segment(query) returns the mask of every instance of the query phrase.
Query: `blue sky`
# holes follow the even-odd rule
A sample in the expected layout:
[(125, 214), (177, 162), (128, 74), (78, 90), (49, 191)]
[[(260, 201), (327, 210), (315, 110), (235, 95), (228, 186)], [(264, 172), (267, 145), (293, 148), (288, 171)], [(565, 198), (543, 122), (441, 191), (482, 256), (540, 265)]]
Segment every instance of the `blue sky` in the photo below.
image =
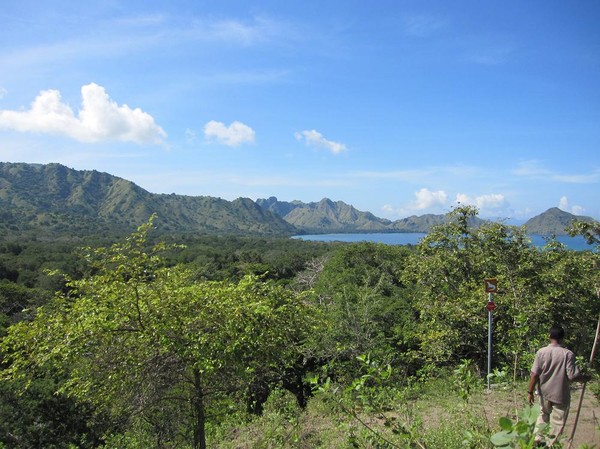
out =
[(312, 201), (328, 197), (390, 219), (448, 211), (458, 203), (478, 205), (482, 217), (524, 220), (553, 207), (600, 219), (600, 3), (596, 0), (566, 1), (311, 1), (58, 1), (4, 0), (0, 18), (0, 162), (60, 163), (79, 170), (95, 169), (131, 180), (151, 192), (215, 196), (231, 200), (241, 197)]

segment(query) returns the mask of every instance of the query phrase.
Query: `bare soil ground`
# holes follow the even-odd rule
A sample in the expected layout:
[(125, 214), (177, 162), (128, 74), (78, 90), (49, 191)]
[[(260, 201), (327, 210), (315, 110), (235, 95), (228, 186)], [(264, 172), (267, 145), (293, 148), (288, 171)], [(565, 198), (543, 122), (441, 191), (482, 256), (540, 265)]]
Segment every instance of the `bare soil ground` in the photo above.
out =
[[(575, 423), (582, 391), (582, 385), (575, 385), (572, 391), (572, 401), (566, 428), (562, 438), (570, 438), (573, 434), (574, 427), (575, 431), (572, 448), (576, 449), (586, 445), (589, 447), (595, 447), (600, 449), (600, 402), (587, 387), (584, 393), (581, 408), (576, 427)], [(526, 396), (509, 398), (503, 395), (492, 392), (488, 394), (488, 399), (483, 406), (484, 412), (487, 417), (493, 417), (496, 423), (501, 416), (507, 416), (513, 419), (517, 407), (521, 407), (525, 404)], [(566, 449), (568, 446), (568, 439), (562, 443)]]
[[(580, 413), (573, 440), (573, 448), (577, 448), (584, 444), (591, 446), (600, 447), (600, 435), (599, 431), (600, 427), (600, 403), (590, 390), (586, 389), (584, 394)], [(571, 408), (566, 431), (569, 438), (572, 434), (582, 390), (580, 387), (573, 391)]]

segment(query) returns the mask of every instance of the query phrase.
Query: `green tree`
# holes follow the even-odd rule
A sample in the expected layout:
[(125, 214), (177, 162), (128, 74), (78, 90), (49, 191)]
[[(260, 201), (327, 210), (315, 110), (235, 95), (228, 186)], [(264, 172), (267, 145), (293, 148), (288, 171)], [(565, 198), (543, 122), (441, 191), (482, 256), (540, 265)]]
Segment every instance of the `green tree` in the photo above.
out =
[[(368, 353), (380, 360), (395, 362), (409, 348), (412, 323), (412, 309), (403, 286), (399, 280), (410, 250), (404, 247), (364, 242), (340, 246), (332, 256), (324, 264), (314, 288), (320, 308), (326, 316), (329, 324), (318, 336), (317, 345), (322, 356), (338, 363), (351, 363), (357, 370), (356, 357)], [(353, 374), (346, 365), (346, 374)]]
[[(581, 312), (580, 317), (585, 317), (587, 323), (578, 329), (591, 329), (591, 319), (600, 315), (600, 222), (592, 222), (574, 221), (567, 231), (572, 236), (581, 235), (586, 240), (588, 244), (594, 247), (592, 251), (586, 251), (581, 254), (582, 270), (584, 273), (579, 277), (584, 285), (583, 289), (591, 293), (588, 298), (592, 297), (591, 302), (589, 299), (584, 305), (584, 309), (586, 305), (588, 309), (574, 312)], [(598, 319), (597, 332), (600, 332), (600, 316)], [(588, 339), (586, 343), (588, 348), (591, 344), (592, 340)]]
[(540, 326), (550, 320), (550, 303), (545, 285), (540, 279), (540, 270), (547, 268), (540, 255), (531, 244), (523, 229), (498, 223), (485, 223), (478, 227), (470, 226), (478, 212), (475, 207), (463, 206), (455, 209), (448, 216), (449, 220), (445, 224), (435, 227), (421, 242), (403, 273), (405, 281), (413, 284), (414, 306), (418, 313), (417, 326), (420, 343), (420, 349), (424, 362), (434, 366), (455, 364), (462, 359), (476, 360), (481, 368), (485, 365), (487, 349), (487, 311), (485, 307), (487, 299), (483, 286), (484, 278), (497, 278), (500, 287), (494, 299), (498, 306), (494, 314), (497, 329), (495, 345), (500, 350), (495, 353), (501, 363), (511, 361), (515, 369), (515, 376), (522, 361), (521, 355), (532, 350), (531, 343), (539, 333)]
[(140, 416), (153, 425), (158, 448), (167, 441), (188, 440), (196, 448), (206, 448), (207, 405), (212, 398), (236, 393), (245, 388), (257, 369), (279, 369), (297, 358), (300, 345), (315, 323), (312, 310), (301, 296), (253, 276), (244, 277), (240, 282), (194, 282), (191, 273), (181, 266), (166, 267), (161, 255), (167, 247), (161, 243), (148, 247), (147, 234), (152, 227), (152, 219), (122, 243), (87, 252), (92, 274), (79, 280), (67, 279), (68, 293), (58, 293), (52, 301), (38, 309), (34, 321), (12, 325), (2, 343), (2, 351), (10, 364), (2, 373), (3, 379), (26, 380), (42, 370), (51, 370), (66, 379), (58, 391), (91, 403), (116, 416)]

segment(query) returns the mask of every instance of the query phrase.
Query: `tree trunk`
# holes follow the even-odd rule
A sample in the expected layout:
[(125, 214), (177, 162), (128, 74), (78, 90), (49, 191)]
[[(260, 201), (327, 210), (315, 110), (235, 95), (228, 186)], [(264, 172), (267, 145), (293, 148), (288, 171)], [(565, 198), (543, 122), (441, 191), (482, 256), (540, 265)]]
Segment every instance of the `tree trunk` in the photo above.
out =
[(193, 416), (194, 414), (195, 422), (193, 448), (196, 449), (206, 449), (205, 415), (204, 402), (204, 396), (201, 381), (200, 371), (194, 369), (194, 390), (192, 400)]

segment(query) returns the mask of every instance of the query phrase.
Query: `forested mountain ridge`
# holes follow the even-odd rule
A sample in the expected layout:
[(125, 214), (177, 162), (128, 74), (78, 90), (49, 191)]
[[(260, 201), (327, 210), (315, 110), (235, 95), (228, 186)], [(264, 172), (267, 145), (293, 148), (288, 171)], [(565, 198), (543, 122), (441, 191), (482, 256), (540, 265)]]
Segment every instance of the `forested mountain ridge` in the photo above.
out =
[(79, 171), (57, 164), (0, 163), (0, 229), (12, 234), (59, 235), (85, 235), (109, 232), (113, 233), (130, 232), (156, 213), (159, 219), (156, 224), (159, 230), (185, 233), (192, 232), (203, 234), (219, 233), (230, 234), (289, 235), (295, 233), (296, 229), (276, 215), (264, 210), (251, 200), (244, 198), (228, 201), (214, 197), (153, 194), (125, 179), (96, 171)]
[[(156, 224), (159, 231), (176, 233), (274, 235), (287, 236), (300, 233), (397, 232), (429, 232), (432, 227), (445, 223), (447, 215), (432, 215), (412, 216), (394, 221), (377, 217), (371, 213), (360, 211), (346, 203), (325, 198), (318, 202), (304, 203), (300, 201), (285, 202), (273, 197), (253, 201), (248, 198), (239, 198), (233, 201), (207, 196), (189, 196), (173, 194), (153, 194), (125, 179), (93, 170), (74, 170), (59, 164), (0, 163), (0, 233), (7, 236), (61, 236), (76, 237), (88, 235), (128, 234), (155, 213), (158, 217)], [(552, 207), (547, 211), (529, 220), (525, 225), (528, 234), (557, 235), (566, 234), (565, 228), (575, 219), (593, 221), (590, 217), (577, 216)], [(474, 216), (472, 225), (479, 226), (484, 221)]]

